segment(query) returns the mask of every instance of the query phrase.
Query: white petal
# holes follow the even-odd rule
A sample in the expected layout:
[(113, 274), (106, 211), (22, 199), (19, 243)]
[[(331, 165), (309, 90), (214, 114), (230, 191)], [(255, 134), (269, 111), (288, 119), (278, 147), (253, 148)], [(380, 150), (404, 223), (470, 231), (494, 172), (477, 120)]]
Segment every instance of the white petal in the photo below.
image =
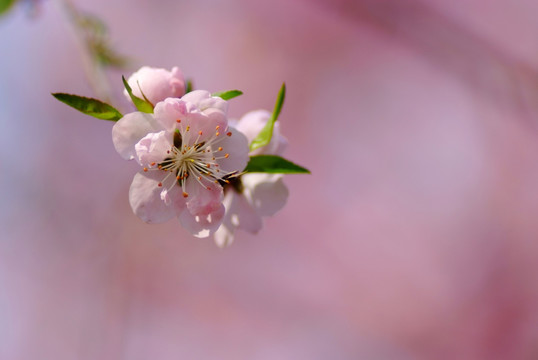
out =
[(164, 187), (159, 187), (158, 183), (162, 182), (164, 177), (165, 173), (160, 171), (153, 171), (145, 172), (141, 171), (135, 175), (129, 191), (129, 200), (132, 210), (139, 218), (148, 223), (161, 223), (166, 221), (179, 214), (185, 208), (185, 202), (179, 191), (177, 186), (169, 191), (166, 196), (169, 200), (167, 205), (161, 198), (161, 193)]
[(256, 209), (257, 213), (261, 216), (271, 216), (283, 208), (287, 200), (289, 192), (283, 181), (283, 176), (279, 174), (266, 174), (250, 173), (242, 176), (242, 182), (244, 186), (244, 192), (251, 205)]
[(115, 149), (125, 160), (130, 160), (136, 157), (135, 145), (141, 139), (149, 133), (161, 130), (154, 118), (153, 115), (140, 112), (135, 112), (124, 115), (113, 127), (112, 132), (112, 138)]

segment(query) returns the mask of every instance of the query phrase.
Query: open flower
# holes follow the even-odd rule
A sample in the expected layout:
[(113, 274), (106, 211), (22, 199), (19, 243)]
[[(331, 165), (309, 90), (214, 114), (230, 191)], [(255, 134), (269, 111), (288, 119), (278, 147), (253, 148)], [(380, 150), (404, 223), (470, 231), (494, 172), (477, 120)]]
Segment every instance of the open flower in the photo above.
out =
[(164, 222), (174, 217), (178, 217), (182, 225), (198, 237), (206, 237), (213, 233), (221, 223), (224, 215), (223, 198), (223, 190), (219, 181), (243, 170), (248, 162), (248, 143), (246, 137), (228, 125), (227, 116), (227, 101), (213, 96), (207, 91), (198, 90), (189, 93), (181, 98), (168, 98), (156, 104), (153, 114), (137, 112), (127, 114), (114, 125), (112, 132), (114, 145), (119, 154), (126, 159), (134, 159), (144, 168), (134, 177), (129, 193), (130, 204), (135, 214), (148, 223), (157, 223)]
[[(144, 66), (130, 76), (127, 81), (134, 95), (140, 98), (147, 98), (153, 105), (170, 97), (179, 98), (185, 94), (185, 82), (183, 74), (178, 67), (173, 67), (171, 71), (160, 68), (155, 68)], [(125, 89), (124, 93), (128, 100), (131, 101), (130, 97)]]
[[(221, 226), (214, 234), (215, 243), (221, 247), (228, 246), (233, 242), (235, 229), (238, 228), (254, 234), (262, 229), (262, 217), (272, 216), (284, 206), (288, 197), (288, 190), (283, 181), (283, 174), (248, 173), (237, 177), (228, 179), (229, 183), (225, 185), (224, 196), (225, 215)], [(245, 135), (250, 143), (261, 131), (271, 116), (270, 112), (263, 110), (257, 110), (245, 114), (237, 123), (236, 128)], [(274, 125), (273, 135), (270, 143), (251, 152), (250, 155), (281, 155), (287, 145), (287, 139), (280, 134), (280, 127), (278, 121)]]

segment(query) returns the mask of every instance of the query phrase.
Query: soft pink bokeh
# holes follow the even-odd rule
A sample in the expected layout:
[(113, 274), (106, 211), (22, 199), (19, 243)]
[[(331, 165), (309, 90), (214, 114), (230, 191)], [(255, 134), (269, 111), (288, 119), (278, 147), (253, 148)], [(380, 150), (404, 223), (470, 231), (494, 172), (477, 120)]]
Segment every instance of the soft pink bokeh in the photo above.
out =
[[(271, 108), (282, 81), (287, 82), (288, 94), (281, 117), (282, 131), (290, 140), (287, 157), (312, 169), (311, 176), (288, 176), (289, 204), (255, 236), (238, 233), (234, 245), (222, 251), (209, 240), (194, 239), (174, 221), (161, 225), (145, 225), (130, 211), (127, 190), (137, 166), (118, 157), (111, 143), (111, 123), (89, 118), (57, 102), (48, 93), (62, 91), (91, 96), (74, 39), (54, 1), (44, 2), (40, 16), (32, 21), (21, 8), (0, 20), (0, 184), (2, 188), (0, 255), (0, 359), (437, 359), (538, 359), (538, 12), (536, 1), (347, 0), (111, 1), (76, 3), (108, 22), (115, 46), (138, 64), (169, 68), (176, 65), (201, 88), (213, 91), (238, 88), (246, 94), (231, 101), (230, 112), (236, 118), (254, 108)], [(111, 74), (117, 98), (121, 100), (121, 72)]]

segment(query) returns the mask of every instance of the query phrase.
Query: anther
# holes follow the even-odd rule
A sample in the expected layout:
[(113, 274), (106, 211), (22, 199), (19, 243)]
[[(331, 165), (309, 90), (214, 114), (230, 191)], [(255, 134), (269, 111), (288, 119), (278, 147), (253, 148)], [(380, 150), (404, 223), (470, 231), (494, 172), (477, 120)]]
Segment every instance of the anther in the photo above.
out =
[(216, 127), (216, 130), (219, 130), (220, 128), (220, 126), (218, 124)]
[(203, 132), (201, 131), (199, 131), (199, 135), (201, 136)]
[(229, 154), (227, 152), (224, 156), (225, 158), (229, 158)]
[(230, 137), (232, 134), (232, 132), (227, 132), (227, 134), (226, 135)]
[(189, 196), (188, 193), (184, 192), (183, 193), (183, 197), (186, 198)]
[(154, 166), (157, 164), (154, 162), (153, 162), (149, 165)]
[(224, 148), (220, 147), (219, 146), (218, 151), (222, 151), (223, 149)]
[(162, 183), (160, 181), (158, 184), (159, 187), (162, 187)]
[(198, 176), (198, 180), (201, 180), (203, 178), (200, 176)]
[(148, 168), (144, 167), (143, 170), (145, 172), (149, 171), (148, 170)]
[(220, 132), (217, 131), (215, 135), (218, 136), (220, 135)]
[(179, 119), (176, 120), (177, 123), (181, 123), (181, 120)]
[(189, 131), (190, 130), (190, 126), (187, 126), (186, 129), (186, 131)]
[(211, 167), (210, 163), (208, 163), (206, 164), (207, 168), (210, 168)]

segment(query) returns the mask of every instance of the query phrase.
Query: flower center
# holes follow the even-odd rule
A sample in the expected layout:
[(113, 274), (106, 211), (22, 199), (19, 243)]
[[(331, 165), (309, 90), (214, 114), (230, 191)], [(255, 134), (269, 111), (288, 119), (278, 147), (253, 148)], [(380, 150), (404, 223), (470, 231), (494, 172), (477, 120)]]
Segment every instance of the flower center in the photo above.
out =
[[(202, 131), (198, 132), (197, 136), (193, 136), (188, 125), (185, 130), (175, 129), (173, 145), (167, 152), (168, 156), (160, 163), (151, 163), (152, 170), (160, 170), (168, 173), (162, 181), (157, 185), (162, 186), (170, 179), (176, 178), (168, 187), (168, 192), (177, 184), (181, 187), (185, 198), (189, 196), (186, 190), (186, 182), (188, 178), (192, 178), (200, 184), (204, 188), (208, 190), (212, 190), (211, 183), (219, 184), (219, 181), (230, 182), (225, 178), (237, 172), (231, 172), (222, 171), (219, 167), (218, 160), (229, 158), (229, 154), (225, 152), (222, 146), (216, 146), (223, 138), (217, 125), (215, 132), (208, 140), (200, 141), (202, 135)], [(225, 136), (231, 136), (232, 132), (227, 132)], [(149, 170), (144, 167), (144, 171)]]

